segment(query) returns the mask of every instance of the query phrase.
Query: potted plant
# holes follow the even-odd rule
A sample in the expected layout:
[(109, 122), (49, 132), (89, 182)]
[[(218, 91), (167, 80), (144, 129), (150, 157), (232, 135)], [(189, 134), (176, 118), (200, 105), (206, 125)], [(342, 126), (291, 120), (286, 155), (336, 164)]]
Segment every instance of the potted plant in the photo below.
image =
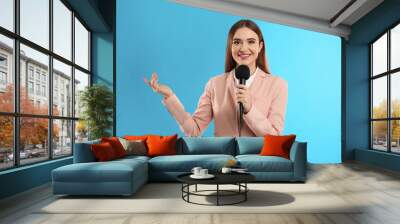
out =
[(79, 129), (83, 126), (87, 127), (87, 134), (89, 140), (98, 139), (98, 138), (111, 136), (112, 131), (113, 117), (113, 93), (109, 88), (104, 85), (100, 84), (96, 84), (86, 87), (79, 95), (79, 105), (82, 109), (82, 115), (81, 117), (83, 121), (79, 122)]

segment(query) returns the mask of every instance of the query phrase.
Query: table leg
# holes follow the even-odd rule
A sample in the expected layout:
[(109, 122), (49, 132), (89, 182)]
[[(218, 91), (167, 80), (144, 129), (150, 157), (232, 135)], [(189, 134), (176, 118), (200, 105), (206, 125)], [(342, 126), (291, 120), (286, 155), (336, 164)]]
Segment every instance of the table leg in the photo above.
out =
[(184, 199), (184, 185), (182, 182), (181, 189), (182, 199)]
[(217, 184), (217, 206), (219, 206), (219, 184)]
[(247, 201), (247, 191), (248, 193), (247, 185), (247, 181), (245, 184), (245, 201)]
[(195, 184), (195, 192), (197, 192), (198, 191), (197, 186), (197, 184)]
[(188, 190), (187, 197), (187, 201), (190, 202), (189, 198), (190, 192), (190, 184), (188, 184), (187, 187), (187, 192)]

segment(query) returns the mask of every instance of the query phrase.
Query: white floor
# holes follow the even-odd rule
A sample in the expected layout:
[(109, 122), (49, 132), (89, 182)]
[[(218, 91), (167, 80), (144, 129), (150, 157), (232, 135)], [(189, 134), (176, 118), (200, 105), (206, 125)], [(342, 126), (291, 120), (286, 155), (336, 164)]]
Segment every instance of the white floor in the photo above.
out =
[(0, 223), (27, 223), (31, 224), (68, 223), (82, 223), (86, 224), (93, 223), (121, 224), (136, 223), (144, 224), (151, 223), (173, 224), (184, 223), (214, 224), (225, 223), (233, 224), (240, 223), (252, 224), (267, 223), (361, 223), (400, 224), (400, 174), (355, 163), (336, 165), (310, 165), (307, 184), (316, 184), (323, 187), (346, 201), (354, 201), (365, 205), (360, 213), (318, 213), (312, 212), (304, 214), (216, 214), (209, 213), (205, 214), (111, 214), (40, 214), (36, 213), (44, 204), (52, 202), (55, 198), (51, 193), (50, 185), (46, 185), (4, 200), (0, 202)]

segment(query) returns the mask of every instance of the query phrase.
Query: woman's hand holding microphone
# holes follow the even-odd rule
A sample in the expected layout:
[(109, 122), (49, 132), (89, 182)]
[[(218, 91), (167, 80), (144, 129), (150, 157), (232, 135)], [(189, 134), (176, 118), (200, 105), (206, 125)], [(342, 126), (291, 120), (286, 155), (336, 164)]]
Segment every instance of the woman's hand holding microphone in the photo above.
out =
[(252, 98), (251, 94), (249, 90), (246, 86), (242, 84), (238, 84), (237, 86), (236, 93), (237, 101), (242, 103), (243, 105), (244, 110), (244, 114), (247, 114), (250, 110), (252, 106)]
[(163, 95), (164, 99), (168, 98), (169, 96), (173, 95), (173, 91), (172, 90), (169, 86), (162, 84), (158, 83), (158, 77), (157, 73), (153, 73), (150, 81), (145, 77), (144, 78), (144, 82), (148, 84), (151, 87), (153, 91), (162, 95)]

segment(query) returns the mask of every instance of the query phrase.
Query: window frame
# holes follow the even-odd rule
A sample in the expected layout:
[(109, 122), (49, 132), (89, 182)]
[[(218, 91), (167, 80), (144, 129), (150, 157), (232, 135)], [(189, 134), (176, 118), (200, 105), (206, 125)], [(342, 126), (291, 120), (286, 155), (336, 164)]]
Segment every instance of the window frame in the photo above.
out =
[[(400, 26), (400, 21), (397, 21), (380, 34), (374, 39), (368, 43), (369, 61), (369, 100), (369, 149), (373, 151), (377, 151), (382, 152), (399, 155), (400, 152), (392, 152), (392, 138), (391, 134), (392, 130), (391, 123), (393, 121), (400, 120), (400, 117), (392, 117), (392, 105), (391, 93), (392, 89), (391, 82), (392, 76), (399, 72), (400, 72), (400, 67), (391, 69), (391, 30), (397, 26)], [(387, 104), (386, 106), (387, 114), (386, 118), (373, 118), (373, 81), (382, 77), (386, 77), (387, 94)], [(374, 75), (373, 72), (373, 44), (386, 34), (387, 36), (387, 64), (386, 71), (382, 73)], [(386, 139), (386, 151), (381, 150), (374, 148), (373, 139), (373, 127), (372, 123), (375, 121), (386, 121), (387, 130), (386, 131), (387, 138)]]
[[(14, 0), (13, 3), (14, 16), (13, 21), (14, 30), (12, 31), (0, 26), (0, 35), (13, 39), (13, 53), (12, 73), (14, 80), (14, 91), (13, 96), (14, 108), (13, 112), (0, 112), (0, 116), (9, 117), (13, 118), (13, 149), (14, 157), (13, 166), (0, 168), (0, 172), (17, 168), (73, 156), (75, 139), (75, 129), (76, 123), (80, 118), (75, 116), (75, 109), (73, 106), (70, 116), (59, 116), (53, 115), (53, 98), (54, 94), (53, 85), (53, 59), (72, 67), (71, 68), (71, 81), (72, 85), (71, 90), (72, 95), (71, 104), (74, 105), (75, 101), (75, 69), (87, 74), (89, 78), (88, 86), (92, 86), (92, 65), (91, 56), (92, 42), (91, 44), (92, 31), (75, 10), (64, 0), (59, 0), (71, 13), (70, 24), (71, 22), (71, 59), (67, 59), (53, 51), (53, 33), (54, 31), (53, 26), (54, 22), (53, 13), (53, 0), (48, 0), (49, 6), (49, 45), (48, 49), (27, 39), (20, 35), (20, 0)], [(45, 89), (45, 93), (48, 98), (48, 111), (46, 115), (20, 113), (20, 58), (20, 45), (22, 44), (48, 56), (48, 80)], [(48, 125), (47, 147), (48, 153), (47, 158), (36, 162), (21, 164), (20, 157), (19, 143), (20, 139), (20, 118), (43, 118), (47, 119)], [(67, 155), (57, 156), (53, 155), (54, 150), (53, 143), (53, 122), (59, 120), (71, 121), (71, 153)], [(75, 18), (81, 23), (88, 32), (88, 70), (75, 63)], [(30, 74), (26, 73), (26, 82), (31, 81), (35, 84), (40, 83), (42, 87), (41, 71), (39, 74), (39, 79), (36, 83), (36, 70), (34, 67), (33, 74), (33, 79), (30, 79)], [(27, 64), (27, 72), (31, 65)], [(42, 94), (37, 95), (42, 97)]]

